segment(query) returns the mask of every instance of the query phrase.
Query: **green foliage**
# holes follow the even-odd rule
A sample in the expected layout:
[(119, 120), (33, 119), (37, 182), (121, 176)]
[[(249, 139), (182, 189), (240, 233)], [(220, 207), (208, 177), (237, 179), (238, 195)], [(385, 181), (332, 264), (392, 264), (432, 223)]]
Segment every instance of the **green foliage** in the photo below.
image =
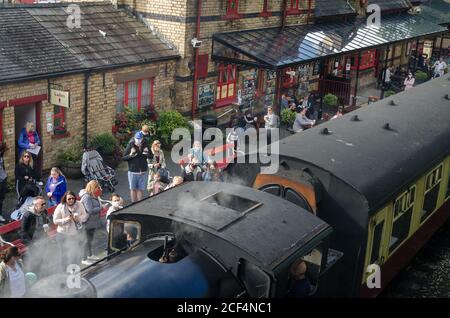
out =
[(290, 109), (284, 109), (281, 113), (281, 122), (282, 122), (288, 125), (292, 125), (294, 122), (296, 117), (296, 113)]
[(416, 80), (419, 81), (426, 81), (428, 78), (428, 74), (422, 71), (418, 70), (419, 71), (416, 71), (414, 75)]
[(187, 120), (177, 111), (168, 111), (161, 113), (157, 121), (157, 133), (162, 142), (167, 146), (172, 145), (171, 135), (173, 130), (177, 128), (189, 128)]
[(140, 112), (133, 110), (128, 107), (125, 107), (124, 111), (120, 113), (116, 114), (115, 123), (113, 128), (113, 132), (120, 145), (123, 147), (126, 147), (126, 145), (132, 137), (133, 133), (141, 129), (144, 124), (148, 125), (150, 129), (150, 134), (149, 138), (146, 138), (148, 143), (152, 142), (156, 133), (156, 117), (155, 113), (149, 110), (144, 110)]
[(102, 155), (111, 155), (113, 154), (115, 149), (118, 145), (118, 143), (116, 139), (112, 134), (108, 133), (101, 133), (90, 138), (88, 145), (89, 148), (95, 149)]
[(327, 106), (336, 107), (338, 104), (338, 97), (336, 95), (329, 93), (325, 95), (323, 99), (323, 103)]
[(397, 93), (393, 90), (390, 90), (386, 91), (384, 95), (385, 97), (385, 98), (396, 94)]
[(59, 162), (62, 163), (66, 163), (81, 164), (82, 158), (83, 153), (81, 144), (76, 143), (63, 151), (59, 153), (58, 158)]

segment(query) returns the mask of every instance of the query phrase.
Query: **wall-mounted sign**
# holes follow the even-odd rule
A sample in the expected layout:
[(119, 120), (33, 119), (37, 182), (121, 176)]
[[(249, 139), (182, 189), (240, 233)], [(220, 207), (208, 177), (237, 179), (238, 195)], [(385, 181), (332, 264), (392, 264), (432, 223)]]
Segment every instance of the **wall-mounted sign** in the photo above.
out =
[(213, 83), (209, 83), (207, 84), (199, 85), (198, 90), (198, 107), (200, 108), (214, 104), (214, 94), (215, 84)]
[(69, 91), (64, 91), (51, 88), (50, 89), (50, 98), (49, 102), (54, 105), (69, 108), (70, 106), (70, 96)]

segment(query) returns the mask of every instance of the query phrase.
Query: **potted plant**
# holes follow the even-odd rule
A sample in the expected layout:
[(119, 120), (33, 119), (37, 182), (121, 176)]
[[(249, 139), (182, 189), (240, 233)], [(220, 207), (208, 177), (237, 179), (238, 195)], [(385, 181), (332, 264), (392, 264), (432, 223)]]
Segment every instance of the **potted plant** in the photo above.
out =
[(323, 97), (323, 103), (326, 107), (333, 108), (337, 107), (338, 103), (338, 98), (336, 95), (329, 93)]
[(296, 117), (296, 113), (290, 109), (287, 108), (282, 111), (280, 115), (281, 115), (281, 122), (286, 125), (287, 129), (288, 128), (292, 126), (294, 122)]
[(415, 78), (415, 83), (419, 84), (424, 82), (428, 80), (428, 74), (422, 71), (419, 70), (414, 74)]
[(397, 93), (393, 90), (387, 90), (384, 95), (385, 99), (386, 98), (390, 96), (394, 95)]
[(157, 121), (157, 134), (160, 139), (165, 147), (168, 147), (172, 146), (174, 142), (171, 140), (171, 136), (174, 129), (179, 128), (183, 128), (190, 129), (189, 125), (186, 119), (177, 111), (168, 111), (161, 113)]
[(63, 151), (58, 155), (58, 159), (60, 168), (63, 173), (67, 178), (75, 179), (83, 177), (82, 176), (81, 168), (82, 158), (83, 153), (81, 145), (76, 144), (72, 146)]
[(97, 150), (103, 158), (105, 164), (115, 169), (122, 160), (122, 152), (117, 140), (111, 133), (102, 133), (92, 137), (89, 141), (88, 148)]

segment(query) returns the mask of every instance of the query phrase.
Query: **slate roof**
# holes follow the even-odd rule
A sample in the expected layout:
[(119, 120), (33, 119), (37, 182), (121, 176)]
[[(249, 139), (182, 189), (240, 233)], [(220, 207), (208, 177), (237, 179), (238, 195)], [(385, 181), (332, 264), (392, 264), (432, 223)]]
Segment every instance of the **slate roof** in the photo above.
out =
[[(64, 11), (68, 4), (59, 6), (30, 8), (26, 10), (75, 56), (87, 67), (101, 67), (116, 64), (137, 63), (147, 61), (170, 59), (178, 57), (177, 52), (164, 43), (144, 25), (122, 11), (115, 8), (109, 4), (91, 4), (81, 4), (81, 29), (70, 29), (66, 27), (67, 13)], [(100, 30), (106, 33), (106, 36), (101, 35)]]
[[(122, 11), (115, 8), (110, 3), (77, 3), (81, 8), (81, 28), (68, 28), (66, 24), (68, 15), (65, 11), (69, 3), (58, 3), (56, 4), (36, 4), (17, 7), (0, 7), (0, 82), (27, 79), (34, 77), (44, 77), (61, 72), (80, 72), (88, 68), (99, 68), (142, 63), (171, 59), (179, 57), (176, 51), (163, 42), (144, 25)], [(105, 37), (100, 31), (105, 32)]]
[(425, 1), (421, 6), (422, 11), (421, 15), (425, 18), (440, 24), (450, 24), (450, 3), (442, 0), (435, 0), (431, 1)]
[(346, 0), (336, 0), (332, 1), (326, 0), (316, 0), (314, 16), (317, 17), (334, 16), (341, 15), (356, 14), (355, 10), (348, 4)]
[(382, 11), (399, 10), (404, 9), (402, 10), (406, 10), (410, 7), (407, 1), (403, 0), (369, 0), (368, 3), (371, 4), (378, 4), (380, 7)]
[(5, 81), (14, 79), (29, 78), (35, 76), (84, 69), (84, 67), (78, 60), (24, 9), (9, 8), (7, 9), (0, 9), (0, 81)]

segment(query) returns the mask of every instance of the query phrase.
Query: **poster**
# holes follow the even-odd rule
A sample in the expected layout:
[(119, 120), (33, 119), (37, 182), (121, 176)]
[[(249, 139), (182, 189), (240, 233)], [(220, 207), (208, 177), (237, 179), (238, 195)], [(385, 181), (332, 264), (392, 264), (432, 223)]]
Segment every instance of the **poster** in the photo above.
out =
[(275, 101), (275, 97), (276, 77), (276, 72), (274, 71), (267, 71), (266, 78), (267, 79), (266, 86), (264, 105), (265, 107), (272, 106), (274, 105)]
[(213, 83), (207, 83), (209, 84), (205, 84), (199, 85), (198, 92), (198, 107), (200, 108), (211, 105), (214, 103), (214, 94), (215, 84)]
[(241, 109), (244, 109), (252, 107), (255, 99), (256, 89), (256, 71), (254, 71), (243, 77), (241, 96), (242, 103), (241, 104)]

